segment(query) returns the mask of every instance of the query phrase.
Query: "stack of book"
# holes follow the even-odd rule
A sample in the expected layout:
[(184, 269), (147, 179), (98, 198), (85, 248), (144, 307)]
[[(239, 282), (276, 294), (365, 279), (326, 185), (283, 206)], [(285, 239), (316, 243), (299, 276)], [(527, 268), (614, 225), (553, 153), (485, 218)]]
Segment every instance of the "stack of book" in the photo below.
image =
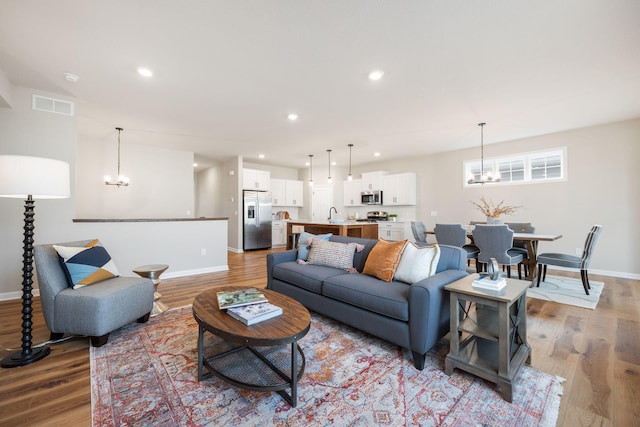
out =
[(252, 325), (277, 316), (282, 314), (282, 308), (268, 302), (264, 294), (257, 289), (253, 288), (231, 291), (222, 291), (217, 293), (219, 309), (224, 310), (231, 316), (247, 325)]
[(473, 281), (472, 286), (477, 289), (483, 290), (498, 291), (502, 290), (506, 285), (506, 280), (504, 277), (500, 277), (496, 280), (492, 280), (489, 275), (482, 275)]

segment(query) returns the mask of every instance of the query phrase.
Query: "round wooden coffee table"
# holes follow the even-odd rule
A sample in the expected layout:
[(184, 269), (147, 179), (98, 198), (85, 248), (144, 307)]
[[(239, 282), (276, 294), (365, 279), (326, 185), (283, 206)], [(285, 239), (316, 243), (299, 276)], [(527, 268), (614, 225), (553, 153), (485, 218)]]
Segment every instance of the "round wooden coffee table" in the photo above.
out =
[[(282, 308), (283, 314), (250, 326), (245, 325), (218, 308), (217, 292), (244, 289), (236, 286), (226, 286), (205, 291), (197, 295), (193, 303), (193, 315), (199, 326), (198, 345), (198, 381), (202, 380), (214, 374), (228, 383), (247, 389), (261, 391), (276, 391), (294, 408), (297, 403), (297, 384), (304, 371), (305, 365), (305, 356), (297, 341), (306, 335), (310, 328), (310, 314), (302, 304), (285, 295), (266, 289), (261, 289), (269, 302)], [(286, 393), (285, 389), (290, 389), (290, 394)], [(209, 372), (204, 373), (205, 366)], [(205, 331), (211, 334), (205, 336)]]

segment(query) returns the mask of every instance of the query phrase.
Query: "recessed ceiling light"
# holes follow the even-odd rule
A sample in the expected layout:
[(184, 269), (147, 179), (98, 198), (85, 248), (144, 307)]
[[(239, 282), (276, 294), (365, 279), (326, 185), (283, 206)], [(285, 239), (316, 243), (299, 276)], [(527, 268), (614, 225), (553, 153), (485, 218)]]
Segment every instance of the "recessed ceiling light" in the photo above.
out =
[(383, 71), (379, 70), (373, 70), (369, 75), (369, 79), (373, 81), (377, 81), (381, 79), (383, 77), (384, 73)]
[(193, 163), (193, 167), (198, 167), (198, 164), (197, 163)]
[(137, 73), (138, 71), (138, 74), (144, 77), (151, 77), (153, 74), (154, 73), (150, 70), (146, 68), (138, 68)]
[(332, 161), (331, 165), (335, 166), (338, 164), (334, 161)]
[(257, 156), (261, 159), (264, 159), (265, 157), (265, 155), (263, 154), (259, 154), (259, 156)]
[(74, 83), (78, 81), (79, 80), (79, 76), (76, 75), (71, 73), (64, 73), (64, 78), (68, 81)]
[(294, 113), (291, 113), (287, 116), (290, 121), (295, 121), (299, 118), (298, 114)]
[(374, 155), (375, 157), (379, 157), (381, 154), (379, 152), (375, 152)]

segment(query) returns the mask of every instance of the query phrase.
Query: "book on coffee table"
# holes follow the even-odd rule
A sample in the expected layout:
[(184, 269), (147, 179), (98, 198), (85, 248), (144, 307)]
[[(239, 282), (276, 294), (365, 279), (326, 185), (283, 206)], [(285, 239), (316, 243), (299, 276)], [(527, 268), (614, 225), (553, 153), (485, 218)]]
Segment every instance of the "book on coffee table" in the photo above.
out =
[(283, 309), (268, 302), (248, 305), (227, 309), (227, 314), (244, 323), (247, 325), (252, 325), (277, 316), (283, 314)]
[(233, 291), (223, 291), (217, 292), (218, 305), (221, 310), (236, 307), (237, 307), (265, 302), (268, 301), (264, 294), (255, 288), (249, 288)]

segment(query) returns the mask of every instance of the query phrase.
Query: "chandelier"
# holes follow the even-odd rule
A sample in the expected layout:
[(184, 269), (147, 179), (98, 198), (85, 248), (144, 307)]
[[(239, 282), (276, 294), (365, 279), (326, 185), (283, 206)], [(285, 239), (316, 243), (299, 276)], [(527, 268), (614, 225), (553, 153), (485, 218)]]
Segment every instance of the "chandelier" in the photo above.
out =
[(111, 176), (107, 175), (103, 178), (106, 185), (113, 185), (118, 187), (125, 186), (129, 186), (129, 179), (127, 176), (120, 174), (120, 134), (123, 128), (118, 127), (114, 128), (118, 131), (118, 136), (117, 159), (117, 181), (112, 181)]
[(501, 178), (499, 172), (494, 177), (491, 171), (485, 173), (484, 166), (484, 152), (483, 133), (483, 129), (486, 124), (485, 122), (477, 124), (481, 129), (481, 154), (480, 175), (480, 179), (475, 179), (475, 177), (471, 171), (467, 179), (467, 184), (471, 185), (474, 184), (479, 184), (483, 185), (486, 183), (492, 183), (499, 182)]

